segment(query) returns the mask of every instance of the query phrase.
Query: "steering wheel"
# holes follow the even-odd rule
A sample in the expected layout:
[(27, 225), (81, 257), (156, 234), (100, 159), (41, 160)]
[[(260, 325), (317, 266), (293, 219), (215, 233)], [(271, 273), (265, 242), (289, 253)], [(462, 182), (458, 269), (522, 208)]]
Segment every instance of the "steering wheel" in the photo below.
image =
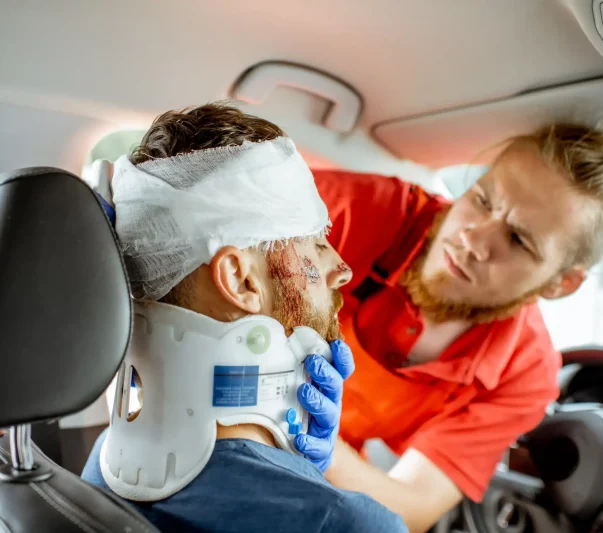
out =
[(603, 346), (582, 346), (563, 351), (563, 367), (559, 377), (561, 395), (539, 427), (518, 439), (517, 443), (508, 450), (484, 497), (483, 502), (479, 504), (466, 499), (432, 528), (434, 533), (603, 533), (603, 490), (598, 485), (598, 479), (603, 478)]

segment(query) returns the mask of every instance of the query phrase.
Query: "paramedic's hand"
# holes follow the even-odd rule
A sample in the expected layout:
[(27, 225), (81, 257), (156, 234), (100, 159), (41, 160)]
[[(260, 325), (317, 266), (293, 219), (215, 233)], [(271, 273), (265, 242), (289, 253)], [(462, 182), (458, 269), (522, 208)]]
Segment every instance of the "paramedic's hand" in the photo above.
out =
[(306, 370), (312, 379), (312, 385), (306, 383), (298, 388), (298, 398), (303, 407), (312, 415), (308, 433), (298, 435), (294, 442), (296, 448), (300, 452), (324, 473), (330, 465), (338, 434), (341, 411), (341, 404), (343, 392), (343, 381), (353, 373), (355, 367), (352, 353), (349, 347), (342, 341), (338, 340), (330, 343), (333, 360), (333, 366), (322, 357), (317, 355), (311, 355), (306, 358), (305, 365)]

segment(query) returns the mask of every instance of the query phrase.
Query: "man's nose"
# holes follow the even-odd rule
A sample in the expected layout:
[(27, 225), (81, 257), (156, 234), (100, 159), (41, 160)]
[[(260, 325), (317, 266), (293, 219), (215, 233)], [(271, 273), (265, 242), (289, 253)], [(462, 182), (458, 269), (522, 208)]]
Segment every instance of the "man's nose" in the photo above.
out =
[(488, 261), (491, 257), (495, 242), (498, 237), (498, 226), (496, 221), (489, 221), (467, 226), (460, 234), (461, 242), (466, 251), (473, 255), (478, 262), (483, 262)]
[(347, 284), (351, 281), (353, 274), (352, 270), (346, 263), (341, 260), (329, 273), (327, 277), (327, 286), (331, 289), (337, 289)]

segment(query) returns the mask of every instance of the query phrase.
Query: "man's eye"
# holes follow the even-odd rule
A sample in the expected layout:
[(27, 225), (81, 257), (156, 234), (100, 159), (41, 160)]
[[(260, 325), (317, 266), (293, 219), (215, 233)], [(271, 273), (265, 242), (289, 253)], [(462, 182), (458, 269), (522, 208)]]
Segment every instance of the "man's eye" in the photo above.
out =
[(323, 244), (318, 243), (317, 242), (316, 247), (319, 251), (323, 251), (328, 249), (328, 246)]
[(486, 209), (490, 209), (490, 204), (488, 200), (485, 196), (478, 194), (476, 194), (477, 201), (481, 207), (482, 207)]
[(515, 244), (520, 246), (527, 250), (528, 248), (525, 243), (521, 236), (517, 233), (516, 232), (512, 232), (511, 237), (511, 241)]

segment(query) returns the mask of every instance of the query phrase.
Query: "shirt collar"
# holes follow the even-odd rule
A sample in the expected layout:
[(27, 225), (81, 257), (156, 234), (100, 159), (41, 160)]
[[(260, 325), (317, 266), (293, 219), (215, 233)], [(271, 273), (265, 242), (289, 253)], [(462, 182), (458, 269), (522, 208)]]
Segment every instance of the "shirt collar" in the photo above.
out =
[(462, 385), (472, 385), (477, 379), (486, 390), (493, 390), (499, 385), (502, 374), (509, 363), (519, 343), (526, 311), (523, 307), (518, 314), (514, 317), (488, 324), (475, 325), (464, 333), (451, 344), (438, 359), (432, 362), (399, 370), (405, 375), (425, 374), (442, 380), (456, 382)]

